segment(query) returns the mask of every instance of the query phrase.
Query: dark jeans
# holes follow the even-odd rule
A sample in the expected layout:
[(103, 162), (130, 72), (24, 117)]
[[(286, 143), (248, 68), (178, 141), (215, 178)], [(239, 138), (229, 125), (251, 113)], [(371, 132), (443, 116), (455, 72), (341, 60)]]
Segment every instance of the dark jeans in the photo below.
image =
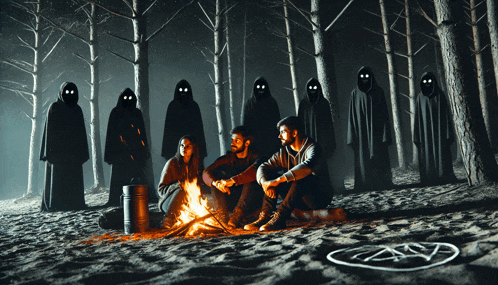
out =
[(236, 186), (231, 187), (230, 190), (231, 194), (224, 193), (214, 187), (211, 187), (211, 192), (213, 196), (216, 207), (216, 210), (223, 210), (228, 213), (236, 208), (240, 208), (246, 214), (250, 213), (260, 208), (263, 200), (263, 191), (260, 185), (255, 181), (247, 184)]
[(166, 214), (169, 215), (178, 216), (181, 210), (183, 205), (186, 198), (186, 193), (177, 185), (179, 184), (175, 184), (171, 186), (170, 187), (166, 194), (167, 196), (160, 206), (161, 210)]
[[(288, 217), (296, 207), (301, 210), (309, 210), (324, 209), (331, 202), (331, 198), (326, 195), (322, 192), (318, 190), (321, 187), (328, 187), (325, 185), (320, 185), (317, 180), (312, 174), (302, 179), (296, 181), (285, 183), (285, 182), (275, 187), (277, 197), (280, 195), (283, 199), (283, 201), (278, 209), (284, 216)], [(265, 195), (262, 210), (270, 213), (276, 208), (277, 198), (273, 199)]]

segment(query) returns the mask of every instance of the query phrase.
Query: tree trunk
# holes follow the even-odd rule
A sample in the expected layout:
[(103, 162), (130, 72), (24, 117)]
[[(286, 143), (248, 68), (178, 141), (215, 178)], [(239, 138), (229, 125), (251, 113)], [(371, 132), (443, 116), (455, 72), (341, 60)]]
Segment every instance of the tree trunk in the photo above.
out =
[(390, 28), (387, 22), (387, 19), (384, 2), (383, 0), (379, 0), (380, 7), (383, 26), (386, 55), (388, 64), (388, 68), (390, 87), (391, 100), (392, 108), (394, 131), (395, 133), (397, 150), (399, 167), (401, 168), (405, 168), (403, 138), (401, 133), (402, 127), (401, 119), (399, 113), (399, 108), (397, 95), (398, 93), (398, 89), (397, 74), (395, 62), (394, 53), (391, 47), (390, 42)]
[[(145, 1), (133, 0), (133, 8), (137, 15), (132, 19), (133, 25), (134, 43), (133, 43), (135, 55), (134, 67), (135, 79), (135, 93), (137, 97), (137, 106), (142, 112), (146, 130), (147, 139), (150, 151), (152, 155), (150, 119), (149, 88), (149, 80), (148, 69), (149, 65), (148, 60), (148, 54), (147, 29), (146, 18), (143, 14), (145, 7)], [(151, 193), (155, 191), (155, 186), (153, 170), (152, 157), (150, 156), (146, 163), (145, 171), (149, 193), (149, 198), (152, 198)]]
[(489, 110), (487, 97), (485, 77), (485, 72), (482, 59), (482, 50), (480, 41), (479, 28), (477, 23), (478, 19), (476, 9), (476, 5), (475, 0), (470, 0), (469, 3), (470, 7), (471, 23), (473, 36), (475, 59), (479, 92), (479, 94), (483, 117), (487, 132), (491, 145), (493, 145)]
[[(495, 0), (486, 0), (487, 6), (487, 21), (490, 37), (492, 57), (494, 66), (495, 82), (498, 83), (498, 28), (495, 7)], [(496, 88), (498, 91), (498, 84)]]
[(33, 103), (33, 115), (31, 119), (32, 123), (32, 127), (30, 139), (28, 170), (28, 184), (26, 196), (31, 196), (37, 194), (38, 182), (39, 160), (39, 154), (42, 120), (42, 103), (41, 80), (41, 60), (40, 55), (41, 35), (42, 29), (40, 23), (41, 19), (39, 15), (41, 7), (40, 6), (40, 1), (36, 1), (36, 13), (34, 14), (35, 22), (35, 29), (34, 34), (35, 40), (34, 49), (33, 72), (33, 89), (32, 93)]
[(224, 128), (224, 122), (221, 107), (222, 109), (222, 94), (221, 90), (222, 88), (222, 84), (220, 60), (222, 50), (221, 19), (221, 7), (220, 0), (216, 0), (216, 11), (214, 31), (214, 43), (215, 47), (214, 54), (214, 76), (215, 98), (215, 105), (216, 115), (218, 126), (218, 134), (220, 146), (220, 155), (224, 155), (226, 151), (225, 141), (224, 136), (225, 131)]
[[(232, 73), (231, 66), (231, 55), (230, 51), (229, 32), (229, 22), (228, 11), (226, 11), (225, 14), (225, 23), (226, 27), (225, 28), (226, 39), (227, 65), (228, 73), (229, 95), (229, 109), (230, 113), (231, 125), (232, 129), (235, 128), (234, 102), (233, 95)], [(228, 8), (227, 0), (225, 0), (225, 6), (227, 10)]]
[(406, 26), (407, 48), (408, 69), (410, 106), (410, 120), (412, 143), (411, 141), (412, 149), (412, 164), (414, 168), (418, 168), (418, 149), (413, 142), (413, 137), (415, 121), (416, 97), (417, 96), (415, 86), (414, 64), (413, 61), (412, 40), (411, 24), (409, 0), (405, 0), (405, 8)]
[(329, 78), (327, 72), (327, 66), (324, 55), (324, 44), (323, 35), (321, 27), (320, 18), (319, 12), (320, 0), (311, 0), (311, 17), (313, 33), (313, 37), (315, 50), (315, 59), (317, 72), (317, 76), (322, 88), (322, 92), (324, 96), (329, 102), (331, 109), (332, 117), (334, 121), (336, 111), (336, 107), (331, 97), (330, 85)]
[(286, 36), (288, 48), (289, 60), (289, 64), (291, 76), (292, 84), (292, 90), (294, 99), (295, 107), (295, 113), (297, 117), (299, 105), (299, 97), (297, 87), (297, 79), (295, 65), (293, 46), (291, 35), (291, 31), (290, 24), (288, 17), (288, 11), (287, 7), (286, 0), (283, 0), (284, 13), (286, 30)]
[(435, 0), (434, 3), (437, 16), (437, 33), (440, 40), (447, 85), (449, 101), (453, 112), (454, 122), (456, 132), (461, 148), (464, 166), (466, 170), (469, 185), (478, 185), (490, 182), (495, 181), (498, 175), (498, 167), (492, 153), (489, 141), (487, 137), (483, 119), (481, 109), (476, 100), (471, 95), (469, 88), (471, 85), (462, 68), (462, 46), (458, 46), (457, 29), (454, 21), (452, 17), (449, 5), (449, 0)]
[(92, 153), (92, 164), (94, 180), (93, 188), (98, 191), (100, 188), (105, 187), (105, 180), (103, 168), (102, 152), (100, 132), (99, 100), (99, 69), (98, 48), (97, 25), (98, 18), (95, 4), (91, 3), (90, 22), (89, 32), (90, 36), (90, 71), (91, 76), (90, 83), (91, 90), (90, 91), (90, 107), (91, 111), (90, 130), (90, 137)]
[(240, 123), (242, 126), (243, 122), (243, 118), (244, 106), (246, 99), (246, 54), (247, 34), (247, 13), (245, 13), (244, 18), (244, 27), (243, 48), (243, 76), (242, 81), (243, 79), (242, 86), (242, 102), (240, 119)]

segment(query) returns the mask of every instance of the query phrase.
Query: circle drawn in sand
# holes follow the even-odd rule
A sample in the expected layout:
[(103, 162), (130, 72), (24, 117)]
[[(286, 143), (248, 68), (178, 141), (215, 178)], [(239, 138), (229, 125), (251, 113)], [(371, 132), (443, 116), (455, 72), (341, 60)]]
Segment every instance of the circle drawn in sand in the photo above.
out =
[(420, 243), (410, 243), (387, 246), (388, 245), (367, 245), (351, 249), (347, 248), (334, 251), (327, 255), (327, 259), (337, 264), (356, 267), (395, 272), (415, 271), (435, 267), (447, 263), (455, 258), (461, 252), (454, 244), (436, 242), (432, 243), (428, 242), (422, 242)]

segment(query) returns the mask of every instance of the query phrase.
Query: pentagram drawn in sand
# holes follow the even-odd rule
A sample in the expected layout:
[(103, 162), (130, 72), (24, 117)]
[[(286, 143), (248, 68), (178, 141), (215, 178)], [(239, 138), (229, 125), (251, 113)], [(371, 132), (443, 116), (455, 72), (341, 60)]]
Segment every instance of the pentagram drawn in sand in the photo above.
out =
[(348, 266), (395, 272), (415, 271), (435, 267), (447, 263), (455, 258), (461, 252), (454, 244), (434, 242), (434, 243), (425, 242), (419, 243), (407, 243), (395, 245), (367, 245), (355, 248), (340, 249), (332, 252), (327, 255), (327, 259), (335, 263)]

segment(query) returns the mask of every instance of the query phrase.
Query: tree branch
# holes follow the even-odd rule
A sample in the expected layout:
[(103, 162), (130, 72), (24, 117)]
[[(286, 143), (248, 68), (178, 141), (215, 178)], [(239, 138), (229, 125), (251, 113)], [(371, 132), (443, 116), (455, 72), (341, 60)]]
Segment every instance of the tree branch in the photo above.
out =
[(394, 21), (390, 28), (392, 30), (393, 30), (397, 22), (400, 18), (402, 13), (403, 13), (404, 9), (404, 6), (403, 8), (400, 12), (399, 14), (396, 14), (397, 16), (396, 20)]
[(205, 15), (211, 24), (214, 29), (215, 26), (214, 24), (204, 9), (200, 3), (199, 1), (198, 4)]
[(411, 99), (411, 97), (406, 94), (405, 94), (401, 92), (400, 91), (400, 95), (401, 95), (409, 99)]
[(398, 73), (399, 76), (405, 79), (410, 80), (410, 78), (409, 77), (404, 75), (400, 73)]
[(383, 17), (381, 15), (371, 11), (364, 9), (363, 10), (368, 13), (378, 17), (381, 18)]
[(434, 22), (427, 14), (423, 9), (417, 0), (416, 2), (418, 6), (418, 9), (417, 9), (419, 13), (420, 14), (425, 18), (435, 27), (437, 27), (437, 23)]
[(350, 0), (349, 2), (343, 9), (329, 25), (325, 30), (325, 32), (329, 30), (333, 25), (341, 16), (347, 9), (352, 3), (355, 0)]
[(429, 43), (429, 41), (426, 43), (416, 51), (413, 55), (414, 56), (415, 56), (426, 47)]
[(311, 19), (302, 12), (292, 1), (288, 0), (284, 0), (284, 2), (287, 2), (293, 6), (296, 11), (300, 14), (314, 27), (318, 29), (319, 29), (319, 26), (314, 23)]
[(408, 36), (406, 34), (398, 31), (394, 29), (390, 29), (394, 32), (397, 33), (402, 36), (406, 38)]
[(206, 27), (214, 33), (214, 29), (207, 24), (201, 19), (199, 19)]
[(34, 72), (32, 71), (30, 71), (22, 67), (21, 67), (14, 63), (10, 61), (2, 59), (1, 61), (6, 64), (9, 65), (10, 65), (20, 70), (30, 74), (33, 75), (34, 75)]
[(312, 52), (309, 52), (297, 46), (296, 45), (296, 49), (312, 57), (316, 57), (316, 55), (311, 53)]
[(50, 88), (55, 81), (59, 79), (62, 75), (63, 73), (64, 75), (64, 71), (60, 73), (57, 77), (50, 81), (46, 88), (42, 90), (42, 94), (43, 93)]
[(18, 34), (17, 37), (23, 44), (22, 46), (26, 47), (34, 51), (35, 51), (35, 48), (22, 39)]
[(6, 15), (7, 17), (24, 26), (30, 31), (32, 32), (36, 32), (35, 31), (34, 27), (31, 26), (9, 15)]
[(72, 54), (86, 62), (87, 64), (91, 66), (92, 65), (90, 61), (86, 59), (82, 56), (76, 53), (74, 53)]
[(116, 56), (132, 64), (136, 64), (137, 63), (124, 57), (112, 51), (108, 50), (107, 51)]
[(191, 1), (178, 10), (176, 12), (172, 17), (168, 20), (157, 30), (149, 36), (146, 40), (147, 41), (148, 41), (156, 35), (166, 27), (170, 22), (171, 21), (183, 10), (188, 6), (192, 4), (193, 2), (193, 0)]
[(74, 37), (75, 38), (80, 40), (88, 45), (90, 45), (90, 41), (88, 41), (82, 37), (71, 32), (67, 29), (66, 29), (59, 25), (55, 23), (49, 19), (43, 16), (40, 16), (48, 22), (54, 27), (60, 30), (64, 33), (66, 33)]
[(384, 34), (380, 32), (372, 30), (366, 27), (361, 27), (364, 28), (366, 30), (370, 31), (371, 32), (379, 35), (384, 36)]
[(99, 81), (99, 84), (102, 84), (107, 82), (111, 80), (112, 78), (112, 76), (110, 76), (110, 77), (104, 80)]
[(58, 45), (64, 36), (65, 34), (64, 32), (59, 39), (54, 45), (52, 48), (43, 59), (42, 62), (43, 62), (48, 58)]
[(158, 0), (155, 0), (149, 7), (145, 9), (145, 11), (141, 14), (144, 15), (155, 5), (155, 4)]
[(405, 58), (408, 58), (408, 55), (397, 52), (394, 52), (394, 54)]
[(117, 39), (128, 43), (135, 44), (136, 42), (120, 37), (115, 35), (108, 32), (107, 35), (108, 35)]
[(129, 20), (133, 20), (133, 17), (130, 17), (126, 15), (119, 13), (101, 5), (92, 0), (84, 0), (97, 6), (101, 8), (114, 15), (125, 18)]
[(0, 85), (0, 88), (2, 88), (6, 90), (11, 91), (17, 94), (27, 101), (32, 107), (34, 103), (22, 94), (26, 94), (28, 95), (33, 96), (33, 94), (29, 92), (23, 91), (18, 89), (12, 88), (2, 85)]

